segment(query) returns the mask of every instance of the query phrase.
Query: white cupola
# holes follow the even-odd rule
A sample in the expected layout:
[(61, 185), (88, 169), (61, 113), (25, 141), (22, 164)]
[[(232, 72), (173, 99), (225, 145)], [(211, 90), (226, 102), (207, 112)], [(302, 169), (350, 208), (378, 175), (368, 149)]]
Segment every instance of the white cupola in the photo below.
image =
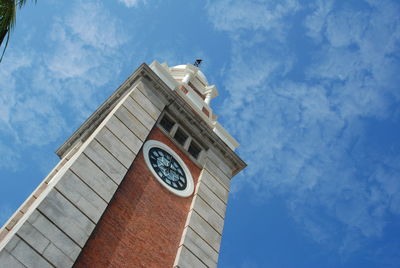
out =
[(226, 144), (233, 150), (239, 146), (238, 142), (217, 122), (217, 116), (213, 112), (209, 102), (218, 95), (218, 91), (215, 85), (209, 85), (207, 79), (201, 70), (197, 67), (191, 64), (180, 65), (169, 67), (166, 62), (161, 64), (155, 60), (150, 66), (153, 71), (173, 90), (185, 100)]
[(209, 86), (207, 80), (205, 76), (199, 68), (191, 64), (185, 65), (180, 65), (169, 68), (172, 75), (176, 81), (181, 82), (182, 85), (189, 87), (203, 99), (205, 103), (209, 105), (211, 100), (215, 97), (218, 96), (218, 92), (217, 88), (213, 85)]

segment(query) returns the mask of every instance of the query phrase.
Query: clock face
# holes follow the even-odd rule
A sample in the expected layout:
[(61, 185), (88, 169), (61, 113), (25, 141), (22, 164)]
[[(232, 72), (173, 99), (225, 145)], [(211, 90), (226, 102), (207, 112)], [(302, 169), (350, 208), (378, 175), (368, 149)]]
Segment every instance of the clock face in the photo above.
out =
[(192, 194), (194, 188), (193, 179), (189, 170), (181, 158), (169, 147), (163, 143), (153, 140), (149, 140), (144, 144), (143, 151), (146, 164), (156, 179), (171, 192), (182, 197), (186, 197)]
[(148, 152), (150, 161), (152, 167), (160, 178), (171, 187), (177, 190), (184, 190), (187, 185), (187, 181), (185, 173), (183, 169), (176, 159), (170, 154), (164, 150), (160, 148), (156, 147), (152, 147)]

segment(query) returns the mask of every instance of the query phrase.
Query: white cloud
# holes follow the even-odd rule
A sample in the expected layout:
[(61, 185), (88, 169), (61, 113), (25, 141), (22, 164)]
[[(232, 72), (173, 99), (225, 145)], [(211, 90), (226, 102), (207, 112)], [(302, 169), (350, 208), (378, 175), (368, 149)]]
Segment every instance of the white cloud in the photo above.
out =
[(368, 26), (368, 14), (364, 12), (357, 12), (350, 10), (342, 10), (344, 11), (335, 12), (331, 14), (327, 17), (325, 35), (329, 42), (332, 47), (337, 47), (348, 46), (359, 42), (363, 40), (363, 36)]
[(94, 107), (96, 101), (96, 91), (113, 77), (109, 74), (117, 73), (120, 68), (120, 60), (122, 56), (119, 51), (120, 48), (128, 39), (122, 30), (119, 20), (111, 15), (98, 0), (90, 3), (78, 1), (74, 5), (70, 15), (64, 18), (55, 20), (50, 37), (55, 47), (54, 51), (44, 56), (46, 64), (46, 68), (39, 69), (37, 74), (34, 79), (35, 85), (42, 88), (50, 95), (56, 98), (59, 103), (68, 106), (72, 109), (73, 113), (77, 113), (79, 120), (83, 120)]
[(126, 7), (130, 8), (132, 7), (136, 7), (139, 3), (144, 2), (142, 3), (146, 3), (146, 0), (119, 0), (119, 2), (123, 3)]
[(208, 13), (210, 18), (213, 22), (215, 27), (221, 30), (234, 31), (242, 29), (260, 30), (258, 29), (267, 30), (279, 28), (284, 26), (282, 19), (287, 15), (298, 10), (299, 8), (299, 4), (296, 0), (274, 1), (254, 1), (250, 0), (242, 1), (220, 0), (209, 4)]
[[(87, 79), (92, 79), (88, 74), (93, 68), (99, 68), (105, 65), (105, 57), (109, 55), (115, 55), (117, 48), (126, 42), (127, 38), (121, 31), (117, 20), (110, 15), (98, 1), (91, 3), (80, 3), (75, 5), (71, 15), (62, 20), (56, 20), (53, 26), (51, 37), (51, 41), (56, 44), (55, 52), (49, 56), (47, 60), (49, 69), (53, 72), (56, 77), (61, 79), (79, 77)], [(99, 77), (95, 77), (96, 80), (90, 81), (95, 83)]]
[(71, 32), (71, 39), (76, 35), (85, 45), (89, 45), (95, 48), (103, 49), (110, 48), (115, 48), (126, 42), (126, 37), (121, 31), (117, 19), (113, 18), (100, 2), (84, 2), (79, 4), (79, 8), (75, 8), (70, 16), (65, 18), (65, 24)]
[(25, 68), (30, 67), (32, 58), (26, 54), (18, 53), (13, 53), (11, 52), (5, 57), (3, 65), (8, 67), (6, 68), (1, 68), (0, 71), (0, 126), (10, 128), (10, 120), (12, 107), (15, 105), (18, 93), (15, 89), (17, 84), (17, 79), (19, 72)]
[(14, 107), (15, 110), (12, 118), (12, 122), (21, 137), (21, 141), (24, 143), (31, 144), (38, 146), (47, 144), (55, 140), (62, 135), (66, 128), (66, 123), (61, 113), (54, 104), (52, 99), (45, 95), (36, 95), (25, 99), (21, 99)]
[(322, 41), (322, 36), (321, 32), (325, 29), (326, 25), (326, 19), (333, 7), (334, 1), (332, 0), (318, 0), (314, 5), (312, 14), (306, 17), (304, 22), (306, 27), (307, 27), (308, 32), (307, 33), (309, 36), (317, 41)]
[[(121, 56), (119, 49), (127, 40), (126, 36), (122, 31), (118, 19), (112, 16), (98, 0), (90, 3), (82, 1), (76, 1), (71, 4), (70, 9), (64, 17), (55, 17), (51, 23), (51, 32), (45, 37), (50, 46), (43, 50), (31, 48), (22, 44), (9, 51), (3, 63), (8, 67), (0, 69), (0, 142), (7, 140), (8, 147), (1, 145), (4, 150), (8, 152), (9, 160), (17, 159), (22, 150), (26, 151), (28, 147), (33, 146), (37, 149), (57, 140), (67, 132), (68, 126), (76, 124), (83, 121), (99, 102), (98, 98), (103, 99), (107, 93), (105, 90), (98, 92), (99, 88), (109, 82), (119, 70)], [(2, 165), (3, 169), (9, 166)]]
[[(220, 113), (228, 128), (241, 143), (240, 153), (248, 163), (248, 167), (240, 176), (235, 187), (240, 190), (248, 179), (258, 197), (265, 198), (281, 193), (288, 201), (288, 206), (294, 219), (306, 230), (315, 241), (337, 248), (343, 256), (361, 247), (366, 240), (381, 236), (386, 224), (386, 218), (389, 213), (399, 215), (400, 189), (394, 180), (400, 176), (400, 169), (394, 165), (390, 167), (378, 157), (373, 160), (368, 156), (369, 149), (365, 129), (366, 119), (385, 120), (391, 114), (389, 110), (399, 98), (398, 86), (400, 82), (395, 72), (399, 70), (399, 62), (391, 56), (399, 49), (394, 45), (400, 41), (399, 17), (395, 14), (399, 7), (389, 0), (377, 7), (355, 10), (350, 5), (334, 6), (332, 1), (321, 1), (309, 11), (295, 2), (288, 2), (286, 6), (274, 1), (218, 1), (209, 6), (210, 19), (216, 28), (231, 33), (233, 45), (230, 67), (226, 72), (225, 88), (229, 94)], [(298, 10), (310, 15), (303, 18), (306, 35), (317, 44), (310, 53), (310, 58), (300, 68), (296, 65), (302, 51), (291, 45), (292, 40), (287, 32), (297, 26), (289, 24), (292, 15), (299, 16)], [(290, 76), (297, 68), (304, 72), (304, 79), (294, 79)], [(369, 165), (367, 172), (359, 165)]]

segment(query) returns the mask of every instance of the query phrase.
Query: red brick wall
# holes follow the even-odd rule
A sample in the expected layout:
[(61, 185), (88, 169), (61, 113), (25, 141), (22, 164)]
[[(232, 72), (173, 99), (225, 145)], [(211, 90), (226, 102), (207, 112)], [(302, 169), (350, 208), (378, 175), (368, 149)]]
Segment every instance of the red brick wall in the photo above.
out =
[[(171, 193), (160, 184), (153, 176), (145, 164), (142, 151), (140, 151), (92, 234), (75, 263), (75, 267), (144, 267), (148, 268), (153, 267), (157, 268), (172, 267), (191, 202), (192, 196), (185, 198), (179, 197)], [(200, 169), (167, 138), (158, 128), (154, 128), (147, 139), (159, 140), (174, 149), (191, 171), (196, 186)]]

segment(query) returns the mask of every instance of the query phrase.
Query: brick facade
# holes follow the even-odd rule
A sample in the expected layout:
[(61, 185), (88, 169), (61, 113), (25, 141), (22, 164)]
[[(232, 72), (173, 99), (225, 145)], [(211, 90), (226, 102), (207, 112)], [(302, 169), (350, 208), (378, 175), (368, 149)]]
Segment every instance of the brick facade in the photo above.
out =
[[(77, 260), (74, 267), (144, 267), (149, 268), (172, 267), (175, 258), (193, 196), (186, 198), (179, 197), (171, 193), (160, 184), (153, 176), (145, 164), (142, 151), (140, 151), (124, 178), (118, 189)], [(148, 139), (158, 140), (168, 145), (178, 154), (188, 167), (191, 172), (196, 186), (196, 184), (201, 170), (164, 135), (158, 128), (154, 128), (149, 135)]]

